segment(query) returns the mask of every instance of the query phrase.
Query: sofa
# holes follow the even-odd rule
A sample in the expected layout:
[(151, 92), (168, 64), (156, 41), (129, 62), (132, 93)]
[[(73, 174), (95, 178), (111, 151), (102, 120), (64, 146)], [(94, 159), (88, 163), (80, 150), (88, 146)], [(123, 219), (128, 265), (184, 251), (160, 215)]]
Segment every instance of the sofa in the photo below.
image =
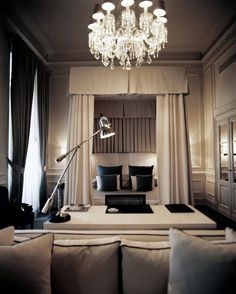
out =
[(150, 294), (154, 293), (185, 294), (236, 293), (236, 233), (228, 227), (225, 231), (213, 230), (197, 230), (181, 231), (173, 228), (169, 230), (137, 231), (59, 231), (34, 230), (14, 230), (13, 226), (0, 231), (0, 293), (60, 294), (69, 293), (88, 294)]

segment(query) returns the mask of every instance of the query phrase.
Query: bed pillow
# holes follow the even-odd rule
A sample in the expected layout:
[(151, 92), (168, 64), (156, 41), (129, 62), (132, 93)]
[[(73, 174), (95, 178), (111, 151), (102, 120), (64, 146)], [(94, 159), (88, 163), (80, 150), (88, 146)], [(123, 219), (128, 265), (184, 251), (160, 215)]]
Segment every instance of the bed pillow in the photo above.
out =
[(101, 176), (96, 176), (97, 182), (97, 190), (102, 191), (115, 191), (120, 190), (120, 175), (99, 175)]
[(96, 167), (97, 175), (101, 176), (102, 175), (120, 175), (120, 187), (122, 190), (122, 165), (116, 166), (105, 166), (99, 165)]
[(118, 260), (120, 243), (119, 237), (110, 237), (106, 238), (100, 238), (85, 240), (54, 240), (54, 249), (52, 259), (52, 293), (69, 294), (96, 294), (100, 293), (105, 294), (116, 294), (120, 293), (119, 288), (119, 264)]
[(30, 293), (39, 294), (51, 294), (51, 281), (50, 274), (52, 245), (53, 235), (48, 233), (44, 235), (12, 246), (0, 246), (0, 293), (19, 293), (32, 294)]
[(200, 238), (186, 234), (176, 229), (170, 229), (170, 242), (171, 246), (170, 259), (170, 267), (168, 289), (168, 294), (207, 294), (212, 293), (217, 294), (226, 293), (230, 294), (236, 293), (236, 244), (216, 244)]
[(153, 187), (153, 175), (138, 175), (134, 176), (131, 176), (132, 188), (133, 190), (138, 191), (151, 191)]
[(128, 166), (129, 174), (129, 186), (130, 184), (129, 188), (132, 189), (132, 187), (131, 176), (142, 175), (152, 175), (153, 173), (153, 167), (155, 166), (151, 165), (153, 166), (134, 166), (130, 165)]
[(9, 226), (9, 227), (4, 228), (0, 230), (0, 245), (9, 245), (13, 244), (14, 240), (14, 228), (13, 226)]

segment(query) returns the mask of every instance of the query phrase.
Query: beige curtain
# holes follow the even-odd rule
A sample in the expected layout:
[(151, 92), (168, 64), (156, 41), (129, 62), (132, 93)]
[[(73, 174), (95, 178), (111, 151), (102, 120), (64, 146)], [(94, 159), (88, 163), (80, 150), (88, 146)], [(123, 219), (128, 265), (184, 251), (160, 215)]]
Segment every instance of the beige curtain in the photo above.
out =
[[(111, 153), (144, 152), (156, 152), (156, 118), (110, 118), (109, 116), (109, 121), (116, 134), (116, 135), (105, 140), (100, 140), (99, 137), (94, 137), (93, 146), (93, 153)], [(94, 131), (99, 128), (99, 120), (98, 118), (94, 120)]]
[[(92, 139), (87, 142), (83, 144), (72, 161), (69, 167), (68, 171), (66, 175), (66, 186), (64, 200), (64, 205), (73, 204), (91, 204), (92, 187), (91, 176), (91, 167), (92, 145)], [(68, 138), (67, 145), (68, 151), (83, 141), (93, 134), (94, 106), (94, 95), (73, 95), (70, 102), (69, 123)]]
[(193, 199), (191, 189), (191, 168), (189, 151), (189, 147), (184, 98), (183, 94), (168, 94), (164, 95), (158, 95), (156, 99), (156, 107), (157, 151), (157, 162), (159, 193), (163, 204), (174, 203), (178, 203), (193, 204)]

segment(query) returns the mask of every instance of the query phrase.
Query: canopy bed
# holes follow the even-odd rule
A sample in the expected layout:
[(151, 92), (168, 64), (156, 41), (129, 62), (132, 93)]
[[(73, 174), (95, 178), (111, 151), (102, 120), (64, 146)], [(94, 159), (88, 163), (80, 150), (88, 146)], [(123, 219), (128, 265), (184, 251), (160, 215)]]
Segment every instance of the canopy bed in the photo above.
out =
[[(69, 90), (70, 96), (70, 107), (68, 133), (68, 150), (93, 133), (94, 111), (94, 100), (96, 95), (137, 94), (151, 94), (156, 96), (156, 144), (157, 148), (156, 152), (157, 166), (158, 186), (159, 196), (163, 204), (168, 203), (180, 203), (193, 204), (191, 189), (191, 169), (187, 127), (184, 98), (188, 91), (188, 87), (185, 69), (181, 67), (173, 67), (158, 66), (154, 67), (149, 67), (135, 68), (130, 71), (126, 71), (119, 68), (112, 70), (101, 67), (71, 67), (70, 72)], [(92, 142), (88, 142), (80, 151), (68, 171), (66, 178), (66, 186), (64, 204), (89, 204), (93, 203), (92, 195), (93, 195), (92, 179), (93, 175), (92, 166)]]

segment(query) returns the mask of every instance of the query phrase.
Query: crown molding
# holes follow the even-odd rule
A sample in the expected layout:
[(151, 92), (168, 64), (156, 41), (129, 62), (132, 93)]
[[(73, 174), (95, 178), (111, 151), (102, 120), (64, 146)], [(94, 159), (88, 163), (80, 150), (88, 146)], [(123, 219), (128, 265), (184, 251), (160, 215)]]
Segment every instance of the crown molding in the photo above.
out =
[[(27, 22), (26, 21), (22, 21), (22, 16), (19, 15), (23, 15), (23, 19), (28, 21), (29, 22), (27, 15), (21, 5), (17, 2), (13, 7), (4, 6), (4, 8), (0, 15), (4, 21), (7, 30), (14, 34), (14, 33), (19, 35), (22, 39), (39, 58), (40, 59), (41, 59), (43, 63), (47, 65), (47, 54), (45, 48), (44, 50), (44, 45), (43, 45), (36, 40), (36, 39), (31, 33), (27, 26)], [(38, 34), (40, 34), (39, 30), (35, 28), (34, 27), (34, 31)], [(33, 24), (32, 21), (30, 21), (32, 27)], [(43, 39), (43, 36), (41, 36), (41, 39)]]
[(213, 63), (236, 42), (236, 20), (226, 31), (211, 48), (204, 56), (202, 59), (203, 66), (204, 70), (208, 67)]

